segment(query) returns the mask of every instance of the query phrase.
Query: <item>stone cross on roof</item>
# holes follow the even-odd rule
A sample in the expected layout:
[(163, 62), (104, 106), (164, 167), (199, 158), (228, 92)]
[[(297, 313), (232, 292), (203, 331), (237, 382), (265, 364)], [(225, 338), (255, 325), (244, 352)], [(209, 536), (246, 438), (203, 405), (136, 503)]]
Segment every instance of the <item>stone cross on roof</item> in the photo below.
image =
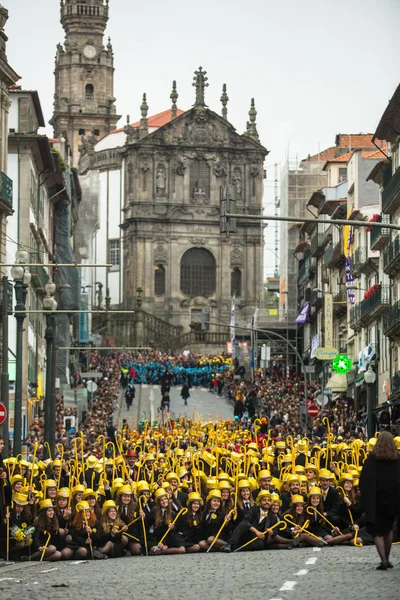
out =
[(196, 88), (196, 97), (195, 106), (206, 106), (205, 101), (205, 88), (209, 86), (208, 82), (207, 73), (203, 71), (201, 65), (195, 73), (194, 80), (192, 85)]

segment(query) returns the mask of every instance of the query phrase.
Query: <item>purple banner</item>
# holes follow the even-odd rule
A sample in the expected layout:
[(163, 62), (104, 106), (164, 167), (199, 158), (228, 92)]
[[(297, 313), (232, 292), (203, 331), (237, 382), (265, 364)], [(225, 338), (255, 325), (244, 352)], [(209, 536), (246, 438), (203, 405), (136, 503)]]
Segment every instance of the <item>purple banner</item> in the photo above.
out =
[(302, 309), (298, 316), (295, 320), (296, 323), (301, 324), (308, 323), (310, 319), (310, 304), (311, 303), (307, 302)]
[(347, 291), (348, 299), (351, 305), (355, 305), (355, 290), (348, 287), (354, 287), (354, 278), (351, 273), (352, 260), (350, 256), (351, 246), (353, 242), (353, 238), (354, 234), (353, 231), (353, 227), (350, 227), (348, 236), (346, 256), (345, 265), (345, 279)]

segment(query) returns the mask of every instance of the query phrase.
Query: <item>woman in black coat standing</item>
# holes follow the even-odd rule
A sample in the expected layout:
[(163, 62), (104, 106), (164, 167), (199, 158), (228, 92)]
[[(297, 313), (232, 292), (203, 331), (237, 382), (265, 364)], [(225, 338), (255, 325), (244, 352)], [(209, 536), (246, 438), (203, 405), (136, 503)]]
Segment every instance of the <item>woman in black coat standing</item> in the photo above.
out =
[(399, 454), (392, 436), (389, 432), (384, 431), (379, 434), (377, 442), (372, 452), (365, 461), (360, 477), (361, 504), (366, 515), (367, 530), (373, 537), (381, 562), (378, 566), (377, 570), (385, 570), (394, 566), (389, 562), (392, 540), (392, 532), (394, 523), (400, 503), (400, 463)]

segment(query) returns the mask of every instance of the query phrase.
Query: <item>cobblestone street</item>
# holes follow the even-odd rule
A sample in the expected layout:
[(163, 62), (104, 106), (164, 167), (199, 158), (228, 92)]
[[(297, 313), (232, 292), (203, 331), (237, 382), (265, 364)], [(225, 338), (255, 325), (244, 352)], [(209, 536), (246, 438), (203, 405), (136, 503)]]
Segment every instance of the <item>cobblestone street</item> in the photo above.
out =
[(152, 600), (156, 597), (160, 600), (184, 600), (201, 596), (211, 600), (218, 599), (241, 600), (244, 596), (256, 600), (351, 600), (355, 598), (396, 600), (399, 596), (398, 587), (400, 564), (400, 550), (398, 546), (393, 546), (394, 568), (385, 572), (374, 570), (379, 561), (374, 547), (356, 548), (328, 548), (320, 550), (306, 549), (240, 553), (228, 555), (219, 554), (160, 557), (122, 558), (108, 561), (51, 563), (27, 563), (10, 566), (0, 563), (0, 598), (5, 599), (22, 595), (30, 600), (41, 600), (61, 598), (96, 600), (103, 598), (110, 600), (128, 596), (145, 600)]

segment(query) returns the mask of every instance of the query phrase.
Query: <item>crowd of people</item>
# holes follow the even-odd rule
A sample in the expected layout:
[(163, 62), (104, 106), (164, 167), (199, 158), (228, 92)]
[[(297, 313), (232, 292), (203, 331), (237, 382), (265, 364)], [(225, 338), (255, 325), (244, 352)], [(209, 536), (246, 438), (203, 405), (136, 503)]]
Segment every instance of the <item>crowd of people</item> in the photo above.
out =
[[(65, 417), (74, 416), (75, 408), (65, 408), (61, 397), (57, 406), (56, 453), (50, 457), (43, 435), (43, 422), (40, 415), (34, 421), (27, 440), (29, 455), (0, 460), (0, 552), (3, 558), (14, 561), (33, 560), (104, 559), (124, 556), (286, 549), (298, 547), (344, 545), (360, 546), (375, 543), (381, 559), (380, 569), (390, 568), (391, 538), (400, 503), (399, 440), (385, 431), (369, 441), (349, 399), (329, 404), (315, 421), (309, 436), (304, 438), (304, 427), (299, 418), (299, 400), (304, 399), (303, 381), (294, 375), (289, 380), (275, 374), (247, 379), (227, 357), (180, 357), (112, 355), (104, 357), (92, 352), (88, 368), (102, 373), (84, 419), (75, 431), (65, 429)], [(163, 394), (175, 368), (186, 369), (181, 394), (186, 401), (194, 384), (189, 382), (187, 369), (197, 369), (201, 360), (210, 370), (209, 389), (230, 399), (235, 413), (231, 420), (214, 423), (185, 418), (173, 420), (169, 414), (163, 425), (149, 423), (131, 430), (125, 422), (121, 432), (114, 425), (114, 413), (120, 391), (137, 383), (138, 365), (146, 365), (146, 358), (158, 366), (158, 380)], [(73, 383), (78, 387), (86, 384), (77, 371)], [(319, 389), (310, 384), (308, 396), (312, 399)], [(386, 468), (377, 478), (378, 465)], [(4, 443), (0, 437), (0, 454)]]

